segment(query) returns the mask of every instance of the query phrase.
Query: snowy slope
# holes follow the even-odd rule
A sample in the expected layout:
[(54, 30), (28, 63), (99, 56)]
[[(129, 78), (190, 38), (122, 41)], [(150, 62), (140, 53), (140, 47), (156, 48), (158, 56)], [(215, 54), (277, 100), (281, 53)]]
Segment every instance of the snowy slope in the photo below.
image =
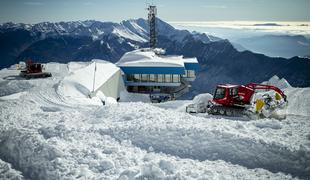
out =
[(120, 37), (126, 38), (134, 41), (141, 42), (147, 42), (147, 37), (142, 37), (136, 34), (129, 29), (127, 27), (120, 23), (107, 22), (103, 22), (92, 20), (87, 20), (85, 21), (80, 21), (58, 22), (44, 22), (35, 24), (31, 24), (17, 23), (18, 24), (10, 23), (6, 23), (0, 24), (0, 32), (3, 32), (15, 30), (25, 30), (30, 31), (34, 34), (40, 34), (41, 38), (51, 37), (56, 36), (62, 35), (81, 36), (90, 36), (94, 39), (100, 39), (103, 35), (112, 33)]
[[(25, 178), (30, 179), (156, 179), (291, 179), (295, 177), (305, 178), (310, 176), (310, 145), (309, 141), (310, 133), (309, 110), (304, 109), (305, 113), (300, 116), (298, 107), (288, 105), (294, 115), (288, 115), (287, 119), (280, 121), (273, 119), (265, 119), (248, 121), (209, 116), (203, 117), (195, 117), (172, 108), (173, 104), (169, 104), (164, 107), (156, 107), (152, 104), (140, 102), (124, 102), (111, 106), (102, 106), (85, 97), (81, 97), (85, 104), (75, 103), (76, 99), (67, 97), (59, 90), (60, 86), (73, 70), (86, 66), (82, 63), (78, 64), (65, 64), (49, 63), (46, 68), (53, 73), (53, 77), (45, 79), (24, 80), (15, 76), (18, 72), (14, 70), (4, 69), (0, 71), (0, 88), (8, 90), (1, 95), (0, 106), (0, 158), (11, 164), (11, 168), (22, 173)], [(308, 89), (289, 88), (287, 89), (293, 93), (306, 93), (300, 101), (306, 105), (309, 103), (310, 93)], [(175, 108), (189, 101), (175, 101)], [(12, 95), (18, 98), (5, 98)], [(128, 100), (131, 95), (126, 93)], [(24, 86), (28, 88), (18, 88)]]

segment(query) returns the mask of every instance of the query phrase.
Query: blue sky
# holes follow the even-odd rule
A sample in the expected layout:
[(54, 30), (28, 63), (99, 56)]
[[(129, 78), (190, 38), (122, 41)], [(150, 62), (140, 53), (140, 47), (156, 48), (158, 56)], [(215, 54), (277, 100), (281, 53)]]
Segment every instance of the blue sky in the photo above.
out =
[(110, 21), (119, 22), (126, 19), (142, 17), (145, 18), (147, 13), (145, 9), (147, 3), (152, 3), (158, 6), (158, 16), (165, 21), (241, 21), (239, 20), (248, 21), (310, 21), (310, 0), (189, 0), (185, 1), (179, 0), (154, 0), (150, 1), (142, 0), (0, 0), (0, 23), (11, 21), (14, 22), (33, 23), (47, 21), (64, 21), (92, 19), (104, 21)]

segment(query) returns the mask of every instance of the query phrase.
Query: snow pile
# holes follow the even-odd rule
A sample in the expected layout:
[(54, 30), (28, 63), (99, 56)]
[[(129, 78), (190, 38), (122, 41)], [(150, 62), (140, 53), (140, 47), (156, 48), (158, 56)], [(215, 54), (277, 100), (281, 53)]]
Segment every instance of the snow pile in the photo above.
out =
[(0, 99), (1, 100), (8, 100), (19, 99), (20, 97), (21, 96), (27, 94), (27, 92), (18, 92), (20, 93), (16, 93), (5, 96), (1, 96)]
[(14, 169), (12, 169), (11, 164), (5, 162), (0, 159), (0, 179), (11, 180), (22, 180), (25, 178), (22, 175), (22, 173)]
[(25, 81), (19, 81), (21, 82), (15, 81), (0, 81), (0, 97), (8, 96), (11, 95), (20, 93), (25, 92), (33, 87), (29, 82)]
[(120, 92), (120, 102), (141, 102), (150, 103), (150, 98), (148, 94), (141, 94), (135, 93), (131, 93), (125, 90)]
[(213, 98), (213, 96), (211, 94), (207, 93), (203, 94), (200, 94), (196, 96), (195, 96), (193, 100), (184, 100), (170, 101), (162, 103), (153, 104), (153, 106), (160, 107), (160, 108), (172, 110), (178, 112), (186, 112), (186, 107), (191, 104), (200, 104), (202, 103), (207, 104), (209, 100), (212, 100)]
[(209, 100), (212, 100), (213, 98), (213, 96), (211, 94), (207, 93), (203, 94), (200, 94), (194, 97), (193, 102), (194, 104), (205, 103), (207, 104)]
[(310, 88), (287, 88), (286, 90), (285, 88), (285, 93), (287, 96), (288, 102), (288, 106), (286, 112), (288, 114), (305, 116), (310, 117)]
[(266, 84), (273, 85), (284, 91), (285, 95), (287, 96), (288, 104), (288, 105), (285, 112), (282, 113), (288, 114), (306, 116), (310, 116), (310, 88), (295, 88), (290, 85), (284, 78), (280, 79), (279, 77), (275, 75), (270, 79), (266, 82), (263, 83)]
[(262, 83), (263, 84), (272, 85), (278, 87), (280, 89), (291, 88), (292, 86), (288, 83), (286, 79), (283, 78), (281, 79), (277, 76), (275, 75), (272, 77), (267, 81)]
[(104, 102), (104, 105), (116, 105), (117, 103), (117, 102), (114, 98), (110, 97), (106, 97), (101, 91), (99, 91), (96, 93), (96, 97), (100, 99), (103, 104)]

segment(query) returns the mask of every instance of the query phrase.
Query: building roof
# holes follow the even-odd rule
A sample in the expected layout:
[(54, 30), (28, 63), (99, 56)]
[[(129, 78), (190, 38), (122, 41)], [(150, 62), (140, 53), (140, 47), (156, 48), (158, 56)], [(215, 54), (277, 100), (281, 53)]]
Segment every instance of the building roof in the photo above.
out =
[(145, 49), (140, 49), (125, 53), (121, 59), (116, 63), (123, 71), (124, 73), (129, 74), (181, 74), (185, 74), (185, 69), (198, 69), (198, 62), (196, 58), (183, 58), (183, 56), (170, 56), (163, 55), (164, 50), (160, 49), (156, 49), (144, 48)]
[(156, 53), (151, 49), (147, 48), (143, 49), (140, 49), (125, 53), (121, 59), (116, 63), (119, 67), (184, 67), (184, 63), (183, 58), (182, 56), (168, 56), (160, 55)]

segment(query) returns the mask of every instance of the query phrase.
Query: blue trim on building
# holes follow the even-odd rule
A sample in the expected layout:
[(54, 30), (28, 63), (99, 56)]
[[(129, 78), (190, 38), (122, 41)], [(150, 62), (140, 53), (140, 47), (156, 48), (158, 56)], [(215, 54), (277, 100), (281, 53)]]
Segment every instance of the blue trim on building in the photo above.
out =
[(178, 74), (183, 75), (185, 74), (185, 70), (184, 67), (120, 67), (122, 71), (126, 74)]
[(188, 70), (199, 70), (199, 64), (197, 63), (184, 63), (185, 69)]

